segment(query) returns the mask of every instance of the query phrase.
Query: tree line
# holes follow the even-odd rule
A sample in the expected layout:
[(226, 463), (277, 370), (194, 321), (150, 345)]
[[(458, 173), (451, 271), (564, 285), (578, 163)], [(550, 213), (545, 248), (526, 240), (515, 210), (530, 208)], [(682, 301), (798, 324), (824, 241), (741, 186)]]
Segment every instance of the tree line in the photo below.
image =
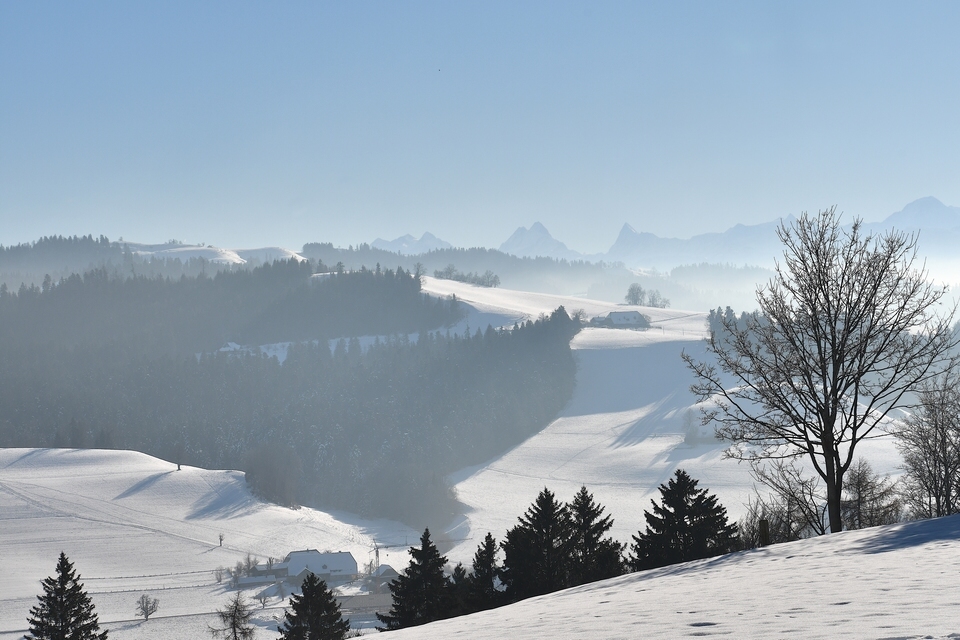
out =
[(737, 550), (742, 547), (737, 525), (728, 522), (725, 508), (688, 473), (678, 469), (670, 480), (659, 487), (660, 501), (651, 500), (652, 510), (644, 512), (646, 527), (635, 535), (629, 548), (607, 536), (614, 520), (583, 486), (569, 503), (563, 503), (546, 487), (499, 544), (489, 532), (478, 546), (469, 571), (459, 563), (448, 576), (443, 572), (447, 562), (432, 540), (428, 527), (420, 538), (420, 547), (410, 547), (411, 564), (389, 585), (392, 601), (390, 612), (377, 614), (385, 630), (399, 629), (484, 610), (633, 571), (646, 570), (692, 560), (707, 558)]
[[(460, 303), (421, 295), (417, 277), (401, 269), (336, 272), (311, 285), (309, 268), (298, 263), (278, 263), (248, 272), (191, 280), (109, 280), (94, 274), (22, 296), (12, 294), (0, 301), (2, 324), (0, 343), (0, 446), (112, 447), (133, 449), (180, 463), (246, 470), (249, 484), (259, 495), (282, 504), (302, 504), (418, 523), (436, 521), (458, 508), (444, 477), (454, 470), (493, 457), (541, 429), (553, 419), (572, 394), (576, 367), (568, 343), (580, 326), (562, 310), (504, 331), (489, 328), (462, 335), (426, 329), (410, 338), (406, 332), (459, 319)], [(291, 343), (283, 363), (256, 350), (218, 351), (223, 326), (245, 326), (244, 335), (296, 338), (298, 329), (318, 331), (322, 339)], [(254, 304), (253, 290), (282, 299), (280, 305)], [(356, 333), (393, 332), (364, 347)], [(175, 306), (175, 314), (158, 305), (155, 319), (151, 297)], [(343, 332), (354, 337), (330, 341), (323, 337)], [(113, 323), (109, 331), (92, 327), (101, 320)], [(235, 309), (244, 319), (224, 320)], [(255, 310), (241, 309), (246, 299)]]
[(114, 277), (105, 267), (54, 281), (47, 277), (41, 286), (22, 284), (16, 293), (0, 286), (0, 349), (85, 348), (123, 347), (127, 352), (149, 356), (190, 354), (218, 349), (228, 342), (252, 345), (280, 342), (417, 332), (444, 327), (459, 320), (461, 312), (457, 301), (431, 298), (422, 294), (419, 278), (401, 268), (330, 272), (325, 267), (291, 259), (267, 264), (249, 271), (219, 272), (210, 278), (201, 273), (195, 277)]

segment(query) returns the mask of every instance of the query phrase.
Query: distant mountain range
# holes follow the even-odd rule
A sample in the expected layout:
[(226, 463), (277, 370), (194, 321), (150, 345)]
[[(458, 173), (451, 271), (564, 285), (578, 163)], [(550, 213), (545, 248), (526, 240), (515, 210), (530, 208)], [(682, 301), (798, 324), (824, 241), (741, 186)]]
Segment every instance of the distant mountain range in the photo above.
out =
[[(498, 248), (502, 252), (521, 257), (548, 257), (556, 259), (619, 262), (631, 268), (652, 268), (665, 271), (682, 264), (716, 263), (770, 267), (782, 251), (775, 231), (780, 224), (779, 220), (755, 225), (736, 225), (721, 233), (700, 234), (687, 239), (663, 238), (651, 233), (638, 231), (628, 224), (624, 224), (611, 248), (603, 254), (582, 254), (570, 248), (563, 242), (553, 237), (543, 224), (536, 222), (529, 228), (520, 227)], [(920, 253), (935, 263), (960, 261), (957, 249), (960, 244), (960, 207), (946, 205), (933, 197), (925, 197), (912, 202), (880, 222), (864, 224), (865, 231), (881, 231), (893, 228), (909, 232), (920, 231)], [(374, 247), (410, 255), (452, 245), (425, 233), (419, 241), (408, 235), (388, 243), (380, 239), (373, 242)]]
[(418, 239), (411, 235), (404, 235), (392, 241), (387, 241), (378, 237), (372, 244), (374, 248), (404, 255), (417, 255), (439, 249), (447, 249), (452, 248), (451, 244), (440, 239), (427, 231)]

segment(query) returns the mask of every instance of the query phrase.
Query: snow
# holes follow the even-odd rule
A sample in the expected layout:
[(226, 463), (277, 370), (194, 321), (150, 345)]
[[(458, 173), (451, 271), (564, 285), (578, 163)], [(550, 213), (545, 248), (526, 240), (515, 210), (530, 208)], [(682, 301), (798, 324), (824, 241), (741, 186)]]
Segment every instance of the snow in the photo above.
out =
[[(213, 568), (233, 565), (248, 553), (279, 558), (294, 549), (349, 550), (361, 566), (372, 558), (373, 540), (381, 545), (381, 562), (401, 569), (407, 565), (407, 548), (421, 533), (395, 522), (364, 520), (346, 513), (329, 514), (305, 508), (293, 510), (262, 503), (248, 493), (241, 473), (176, 466), (137, 452), (0, 449), (0, 554), (7, 568), (0, 584), (0, 640), (21, 637), (41, 579), (51, 574), (61, 549), (73, 560), (112, 638), (206, 638), (215, 611), (231, 593), (213, 580)], [(626, 543), (638, 530), (658, 486), (682, 467), (713, 492), (736, 519), (754, 486), (746, 467), (723, 457), (723, 446), (698, 425), (690, 375), (679, 355), (704, 356), (705, 313), (629, 306), (582, 298), (488, 288), (425, 277), (424, 291), (437, 296), (455, 295), (467, 306), (468, 316), (450, 331), (506, 326), (552, 312), (559, 305), (590, 317), (615, 310), (639, 310), (652, 320), (649, 330), (587, 328), (571, 341), (578, 365), (575, 394), (554, 422), (522, 444), (483, 465), (459, 471), (451, 477), (466, 512), (443, 535), (455, 545), (445, 552), (451, 562), (468, 562), (487, 530), (500, 540), (545, 485), (566, 501), (584, 484), (615, 519), (613, 536)], [(503, 609), (396, 633), (396, 637), (625, 638), (699, 635), (835, 637), (840, 629), (850, 637), (942, 637), (956, 630), (960, 521), (955, 518), (843, 534), (623, 577), (523, 602)], [(896, 473), (899, 457), (890, 438), (879, 438), (860, 449), (879, 473)], [(283, 602), (274, 598), (258, 614), (258, 638), (272, 637)], [(143, 592), (161, 599), (160, 611), (146, 623), (133, 618), (133, 602)], [(281, 358), (287, 344), (266, 347)]]
[(278, 247), (270, 247), (251, 249), (227, 249), (206, 245), (194, 245), (169, 243), (157, 245), (126, 243), (127, 247), (135, 254), (143, 258), (178, 259), (184, 262), (196, 258), (201, 258), (213, 263), (241, 265), (250, 262), (263, 263), (272, 262), (276, 260), (287, 260), (292, 258), (301, 261), (306, 260), (294, 251)]
[(523, 601), (508, 607), (389, 633), (390, 640), (414, 640), (422, 638), (469, 638), (473, 640), (571, 639), (590, 638), (618, 639), (723, 636), (738, 638), (956, 638), (960, 636), (960, 515), (938, 519), (843, 533), (637, 573)]
[[(501, 319), (500, 325), (537, 317), (562, 305), (569, 311), (582, 308), (588, 317), (614, 310), (637, 309), (651, 318), (651, 330), (585, 328), (571, 341), (578, 363), (575, 394), (555, 421), (514, 449), (489, 462), (452, 475), (459, 500), (467, 506), (466, 513), (445, 533), (458, 544), (446, 553), (451, 562), (469, 563), (480, 541), (488, 531), (500, 540), (545, 486), (566, 502), (584, 484), (614, 518), (613, 538), (628, 543), (643, 525), (643, 512), (677, 468), (683, 468), (719, 498), (733, 520), (741, 516), (754, 485), (748, 466), (724, 457), (725, 444), (712, 438), (712, 430), (699, 426), (699, 410), (689, 388), (694, 379), (680, 356), (685, 352), (699, 358), (705, 358), (706, 313), (680, 310), (630, 306), (569, 296), (559, 296), (477, 286), (427, 278), (423, 289), (435, 295), (455, 295), (472, 309), (465, 322), (478, 329), (480, 320)], [(863, 444), (861, 450), (878, 473), (897, 474), (900, 459), (891, 438), (882, 438)]]
[[(80, 450), (0, 449), (0, 555), (4, 560), (4, 579), (0, 581), (0, 639), (21, 637), (28, 612), (40, 590), (39, 581), (52, 574), (60, 551), (66, 552), (94, 600), (101, 622), (111, 629), (111, 638), (147, 638), (146, 631), (159, 629), (157, 637), (203, 637), (212, 612), (226, 600), (230, 592), (214, 581), (213, 570), (219, 566), (230, 567), (250, 553), (264, 559), (307, 548), (351, 552), (360, 565), (371, 560), (374, 539), (382, 546), (402, 545), (380, 551), (381, 562), (407, 566), (407, 543), (418, 539), (419, 533), (393, 521), (363, 520), (349, 514), (330, 514), (307, 508), (294, 510), (260, 502), (248, 492), (241, 472), (206, 470), (185, 466), (178, 472), (176, 465), (139, 453), (126, 451)], [(142, 592), (160, 598), (160, 611), (145, 624), (133, 621), (134, 601)], [(273, 598), (263, 616), (275, 615), (283, 602)], [(175, 630), (179, 627), (202, 630), (198, 636)], [(222, 548), (218, 542), (220, 533), (225, 534)]]

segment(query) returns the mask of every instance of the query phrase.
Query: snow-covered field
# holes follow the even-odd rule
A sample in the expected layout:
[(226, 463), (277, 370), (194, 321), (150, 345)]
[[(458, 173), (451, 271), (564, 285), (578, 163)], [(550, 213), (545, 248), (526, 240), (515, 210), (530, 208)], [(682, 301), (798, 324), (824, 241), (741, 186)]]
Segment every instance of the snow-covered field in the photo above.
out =
[[(67, 553), (92, 596), (101, 619), (112, 632), (111, 638), (203, 638), (212, 613), (231, 593), (214, 580), (213, 570), (219, 566), (230, 567), (250, 553), (264, 559), (299, 549), (350, 551), (361, 565), (371, 559), (374, 538), (381, 545), (403, 545), (381, 551), (381, 561), (403, 568), (407, 564), (406, 543), (417, 541), (419, 533), (391, 521), (364, 521), (347, 514), (333, 515), (305, 508), (295, 510), (262, 503), (251, 495), (240, 472), (206, 470), (185, 466), (179, 472), (174, 464), (130, 451), (0, 449), (0, 554), (4, 568), (0, 589), (0, 639), (19, 637), (25, 632), (27, 614), (40, 590), (39, 581), (52, 574), (60, 551)], [(145, 624), (134, 620), (134, 601), (142, 592), (161, 599), (159, 612)], [(282, 602), (273, 598), (259, 616), (272, 628)], [(223, 547), (219, 546), (219, 534), (224, 534)]]
[(873, 639), (960, 638), (960, 515), (938, 519), (842, 533), (629, 575), (527, 600), (504, 608), (395, 632), (388, 637), (398, 640), (468, 638), (472, 640), (567, 639), (600, 638), (606, 640), (716, 636), (735, 638), (868, 638)]
[[(574, 396), (558, 418), (546, 428), (501, 457), (457, 474), (454, 479), (459, 498), (469, 510), (448, 532), (450, 538), (461, 542), (446, 554), (451, 561), (468, 563), (487, 530), (500, 540), (545, 485), (565, 501), (584, 484), (615, 519), (612, 535), (624, 543), (643, 526), (643, 511), (650, 508), (650, 498), (659, 498), (658, 485), (667, 481), (677, 468), (683, 468), (718, 496), (734, 520), (739, 517), (754, 488), (747, 465), (723, 458), (724, 445), (713, 439), (711, 429), (699, 425), (699, 412), (689, 388), (693, 378), (681, 358), (682, 351), (705, 358), (704, 344), (706, 313), (630, 306), (579, 298), (480, 287), (451, 281), (427, 278), (423, 289), (435, 295), (455, 295), (474, 309), (465, 321), (472, 329), (503, 325), (549, 313), (562, 304), (569, 312), (582, 308), (589, 318), (609, 311), (638, 309), (651, 319), (652, 328), (642, 331), (624, 329), (584, 328), (572, 342), (579, 365)], [(863, 446), (863, 454), (879, 473), (898, 473), (899, 456), (891, 439), (877, 439)]]
[[(204, 638), (213, 612), (229, 595), (213, 578), (213, 568), (233, 565), (248, 553), (264, 558), (306, 548), (351, 551), (360, 565), (371, 559), (374, 538), (382, 546), (381, 561), (400, 569), (406, 565), (406, 549), (420, 534), (398, 523), (263, 504), (250, 495), (239, 472), (183, 468), (140, 454), (120, 451), (0, 450), (0, 553), (5, 569), (0, 585), (0, 640), (21, 637), (41, 579), (51, 574), (61, 549), (76, 565), (112, 638)], [(842, 634), (863, 637), (918, 637), (922, 631), (941, 635), (949, 630), (937, 617), (947, 601), (957, 614), (957, 520), (837, 536), (623, 578), (521, 603), (505, 609), (400, 634), (439, 637), (618, 637), (699, 635), (833, 637), (842, 626)], [(698, 422), (681, 351), (702, 355), (705, 313), (639, 307), (653, 322), (647, 331), (586, 328), (572, 341), (579, 367), (574, 396), (556, 420), (539, 433), (497, 459), (456, 473), (453, 481), (467, 512), (444, 532), (455, 543), (447, 558), (468, 563), (487, 530), (500, 539), (545, 485), (567, 501), (583, 483), (616, 519), (613, 535), (625, 543), (640, 527), (650, 499), (679, 466), (719, 496), (734, 518), (753, 489), (746, 467), (722, 458), (722, 448)], [(470, 312), (455, 331), (505, 325), (553, 311), (559, 304), (587, 315), (634, 308), (601, 301), (480, 287), (426, 277), (424, 290), (437, 296), (458, 295)], [(863, 450), (878, 472), (895, 472), (899, 459), (891, 442), (879, 439)], [(160, 611), (146, 623), (134, 619), (134, 600), (144, 592), (161, 599)], [(260, 638), (276, 637), (274, 619), (284, 604), (275, 599), (259, 612)], [(827, 577), (836, 566), (851, 578), (838, 584)], [(815, 633), (804, 631), (813, 619)]]

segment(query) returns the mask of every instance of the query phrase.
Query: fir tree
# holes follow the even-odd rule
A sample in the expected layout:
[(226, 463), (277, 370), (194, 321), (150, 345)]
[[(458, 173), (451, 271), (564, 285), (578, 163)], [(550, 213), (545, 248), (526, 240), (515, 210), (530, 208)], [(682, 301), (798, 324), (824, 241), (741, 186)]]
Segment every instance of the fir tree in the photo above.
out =
[(389, 583), (392, 599), (392, 607), (388, 614), (376, 614), (378, 619), (385, 625), (381, 630), (393, 630), (423, 624), (437, 620), (444, 616), (447, 606), (448, 586), (443, 571), (446, 560), (431, 540), (429, 529), (425, 529), (421, 537), (421, 547), (410, 547), (411, 560), (408, 567), (394, 580)]
[(668, 484), (659, 486), (662, 505), (652, 501), (653, 513), (645, 511), (646, 530), (633, 537), (632, 554), (628, 562), (633, 570), (643, 570), (728, 553), (736, 547), (737, 526), (728, 522), (725, 508), (717, 503), (717, 498), (706, 490), (697, 488), (698, 482), (679, 468)]
[(39, 603), (30, 609), (28, 640), (107, 640), (107, 630), (99, 632), (99, 622), (92, 601), (85, 591), (78, 575), (64, 553), (60, 553), (55, 575), (42, 580), (43, 595), (37, 596)]
[(609, 516), (604, 516), (604, 507), (595, 503), (592, 494), (583, 486), (568, 506), (571, 519), (571, 548), (569, 585), (574, 586), (620, 575), (623, 571), (621, 555), (624, 547), (618, 542), (604, 535), (613, 527), (613, 519)]
[(278, 628), (283, 640), (343, 640), (350, 628), (349, 620), (343, 620), (339, 604), (334, 595), (323, 580), (317, 578), (313, 573), (309, 573), (303, 583), (300, 595), (292, 595), (289, 602), (292, 611), (285, 611), (283, 625)]
[(498, 606), (504, 602), (503, 592), (497, 588), (498, 574), (500, 570), (496, 559), (498, 547), (495, 539), (489, 531), (475, 553), (472, 564), (472, 572), (469, 578), (469, 603), (472, 611), (481, 611)]
[(510, 599), (518, 600), (559, 590), (569, 586), (568, 577), (571, 531), (568, 508), (558, 501), (552, 492), (544, 487), (534, 503), (519, 520), (519, 524), (508, 531), (502, 545), (505, 555), (503, 568), (500, 575)]

